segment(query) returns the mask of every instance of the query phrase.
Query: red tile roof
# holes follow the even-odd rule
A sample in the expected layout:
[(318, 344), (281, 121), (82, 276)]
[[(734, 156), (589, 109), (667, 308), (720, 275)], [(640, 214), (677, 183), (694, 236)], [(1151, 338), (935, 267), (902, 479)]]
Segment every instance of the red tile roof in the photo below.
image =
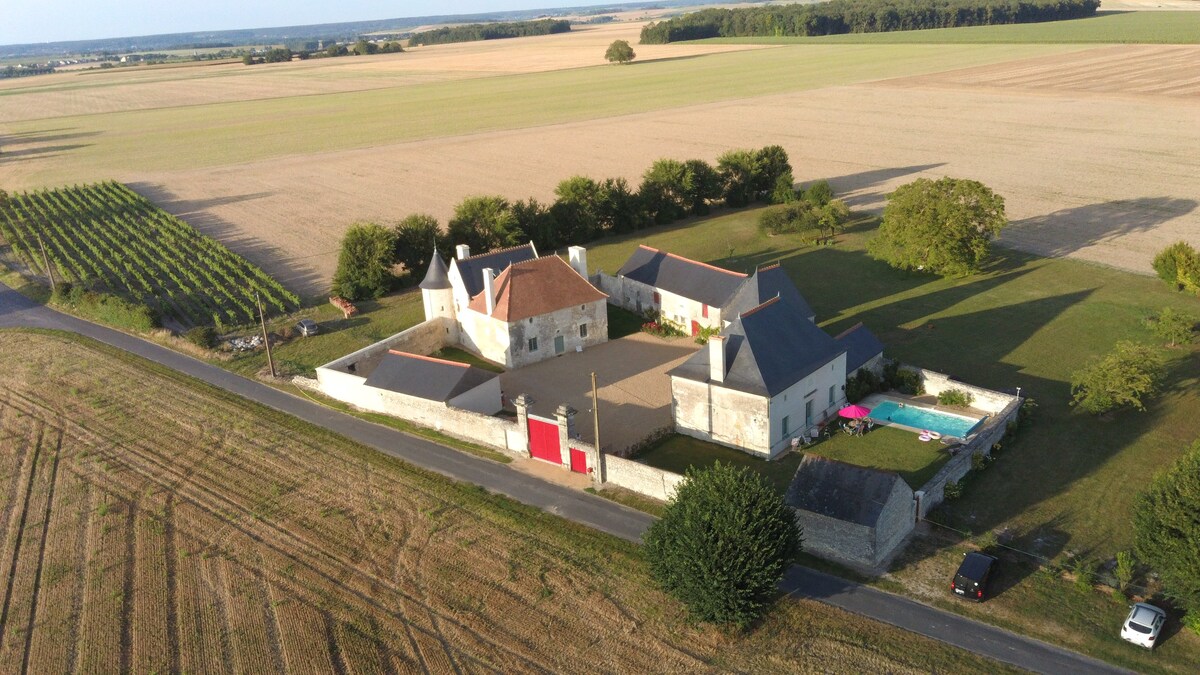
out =
[[(512, 264), (497, 276), (494, 283), (495, 305), (492, 317), (509, 323), (545, 314), (575, 305), (580, 305), (606, 299), (607, 295), (599, 291), (555, 254), (531, 260)], [(471, 298), (469, 308), (480, 313), (486, 313), (486, 299), (483, 291)]]

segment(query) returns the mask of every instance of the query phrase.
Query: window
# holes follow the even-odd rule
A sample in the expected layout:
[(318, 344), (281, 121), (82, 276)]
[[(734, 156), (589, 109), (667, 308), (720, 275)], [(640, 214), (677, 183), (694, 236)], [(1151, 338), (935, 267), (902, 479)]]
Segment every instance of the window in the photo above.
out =
[(832, 406), (835, 401), (835, 397), (836, 385), (830, 385), (829, 390), (829, 405)]
[(655, 305), (661, 304), (661, 297), (659, 292), (655, 291), (653, 294), (653, 301)]
[(588, 334), (587, 324), (585, 323), (579, 325), (579, 333), (581, 338), (587, 338)]
[(529, 338), (528, 343), (528, 348), (530, 352), (537, 351), (538, 347), (537, 337), (532, 337), (534, 338)]
[(702, 304), (702, 317), (704, 318), (708, 318), (709, 314), (709, 306), (706, 304)]
[(813, 424), (813, 400), (808, 400), (805, 404), (805, 418), (807, 427)]
[(789, 433), (790, 420), (790, 416), (785, 416), (782, 420), (782, 433), (783, 437), (787, 437)]

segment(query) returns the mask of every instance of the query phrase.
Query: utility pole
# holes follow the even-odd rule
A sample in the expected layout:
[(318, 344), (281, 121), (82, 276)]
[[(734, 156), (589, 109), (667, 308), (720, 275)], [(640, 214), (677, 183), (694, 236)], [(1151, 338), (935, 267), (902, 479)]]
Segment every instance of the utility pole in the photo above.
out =
[(600, 441), (600, 432), (598, 418), (598, 402), (596, 378), (595, 372), (591, 372), (591, 379), (593, 408), (594, 440), (598, 458), (602, 452)]
[(40, 232), (37, 236), (39, 245), (43, 259), (43, 262), (49, 278), (52, 292), (52, 295), (56, 290), (56, 284), (52, 268), (49, 266), (48, 258)]
[(277, 374), (273, 360), (269, 338), (266, 328), (262, 305), (259, 297), (259, 293), (255, 291), (255, 298), (260, 317), (260, 321), (262, 328), (263, 338), (266, 349), (266, 353), (272, 378), (276, 378)]

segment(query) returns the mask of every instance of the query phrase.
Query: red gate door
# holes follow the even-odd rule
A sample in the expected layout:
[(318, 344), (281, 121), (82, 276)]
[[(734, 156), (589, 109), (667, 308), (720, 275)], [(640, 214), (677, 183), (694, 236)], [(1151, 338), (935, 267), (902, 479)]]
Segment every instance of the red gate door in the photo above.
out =
[(587, 473), (587, 459), (586, 455), (582, 450), (571, 448), (570, 451), (570, 471), (578, 473)]
[(698, 321), (693, 320), (691, 323), (691, 336), (695, 337), (699, 335), (701, 327)]
[(562, 463), (559, 441), (559, 429), (557, 424), (539, 420), (530, 417), (528, 421), (529, 428), (530, 448), (532, 457), (561, 465)]

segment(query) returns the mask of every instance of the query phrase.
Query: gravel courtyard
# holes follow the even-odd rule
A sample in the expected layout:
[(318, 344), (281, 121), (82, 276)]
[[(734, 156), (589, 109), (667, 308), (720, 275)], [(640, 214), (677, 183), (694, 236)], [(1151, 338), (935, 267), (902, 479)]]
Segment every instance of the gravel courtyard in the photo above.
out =
[(535, 399), (530, 412), (550, 419), (559, 405), (565, 402), (579, 411), (576, 417), (577, 432), (585, 442), (594, 442), (592, 414), (590, 372), (596, 372), (600, 407), (600, 430), (602, 445), (607, 452), (618, 452), (658, 429), (672, 424), (670, 382), (665, 373), (679, 364), (699, 348), (691, 338), (662, 339), (643, 333), (636, 333), (578, 353), (570, 352), (537, 364), (501, 374), (501, 387), (508, 398), (524, 393)]

